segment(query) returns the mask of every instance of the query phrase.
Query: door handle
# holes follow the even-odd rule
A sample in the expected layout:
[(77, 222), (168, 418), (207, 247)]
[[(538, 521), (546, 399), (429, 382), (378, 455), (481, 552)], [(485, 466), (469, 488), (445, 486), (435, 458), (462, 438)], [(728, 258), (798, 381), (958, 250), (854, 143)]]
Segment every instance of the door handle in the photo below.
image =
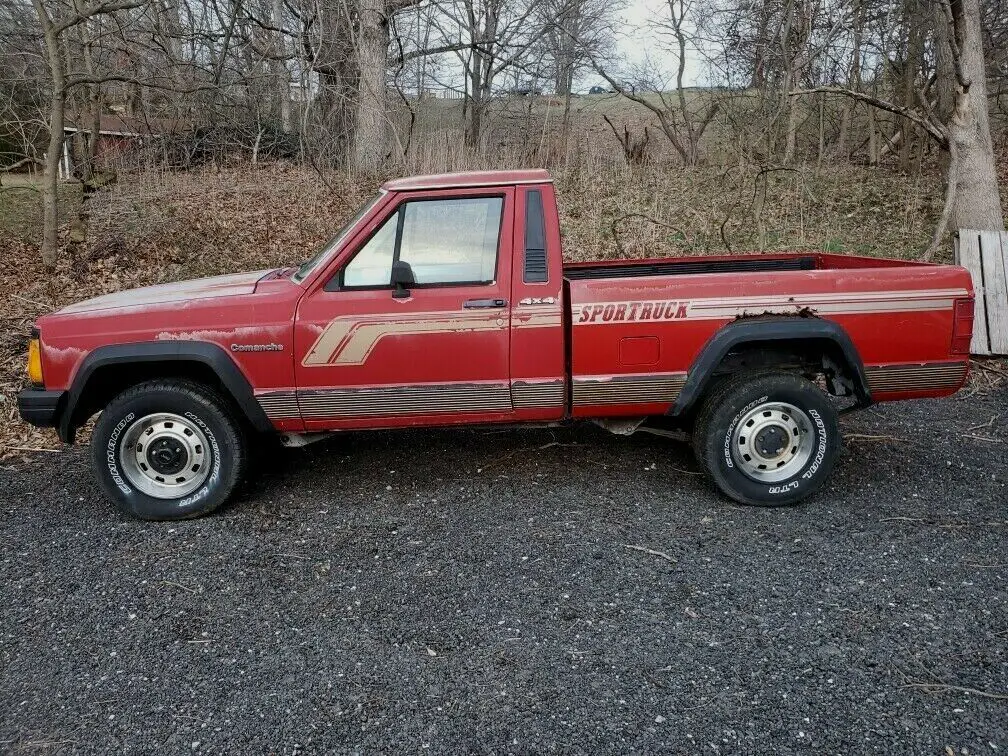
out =
[(508, 304), (506, 299), (471, 299), (465, 301), (462, 306), (466, 309), (498, 309), (505, 308)]

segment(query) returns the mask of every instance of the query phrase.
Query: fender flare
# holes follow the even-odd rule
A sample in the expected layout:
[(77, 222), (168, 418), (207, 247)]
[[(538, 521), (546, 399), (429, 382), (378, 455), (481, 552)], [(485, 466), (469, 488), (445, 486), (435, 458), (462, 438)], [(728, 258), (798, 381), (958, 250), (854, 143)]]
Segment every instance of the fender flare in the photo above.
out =
[(96, 348), (87, 355), (75, 373), (65, 398), (58, 427), (59, 437), (71, 443), (76, 429), (72, 424), (72, 419), (92, 375), (99, 369), (114, 365), (167, 362), (200, 363), (212, 370), (241, 411), (257, 431), (268, 432), (275, 430), (262, 408), (256, 400), (251, 384), (235, 362), (221, 346), (206, 342), (182, 340), (167, 340), (110, 345)]
[(802, 316), (780, 316), (739, 319), (719, 329), (708, 341), (690, 367), (685, 383), (675, 402), (668, 412), (669, 416), (681, 416), (697, 403), (712, 379), (714, 371), (728, 353), (743, 344), (770, 344), (781, 341), (812, 340), (832, 342), (840, 351), (853, 373), (852, 377), (858, 407), (869, 406), (872, 402), (863, 362), (849, 335), (838, 323), (816, 317)]

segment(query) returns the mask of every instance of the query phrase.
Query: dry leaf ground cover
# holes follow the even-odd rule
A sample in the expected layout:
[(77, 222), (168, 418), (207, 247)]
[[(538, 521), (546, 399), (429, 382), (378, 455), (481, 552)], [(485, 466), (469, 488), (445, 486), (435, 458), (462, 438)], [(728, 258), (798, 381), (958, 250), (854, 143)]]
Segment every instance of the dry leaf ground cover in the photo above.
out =
[[(16, 414), (16, 394), (22, 384), (27, 335), (35, 317), (71, 302), (130, 287), (295, 263), (305, 258), (376, 191), (379, 181), (326, 177), (288, 165), (267, 165), (255, 170), (243, 165), (181, 173), (153, 171), (121, 175), (117, 183), (90, 198), (87, 241), (72, 244), (66, 223), (62, 231), (65, 246), (55, 271), (46, 270), (38, 256), (40, 209), (37, 192), (29, 186), (12, 186), (5, 179), (0, 195), (0, 240), (6, 253), (0, 277), (4, 327), (0, 339), (0, 448), (5, 457), (59, 446), (54, 434), (24, 425)], [(844, 165), (818, 169), (814, 166), (764, 171), (754, 167), (615, 166), (590, 159), (557, 173), (566, 256), (571, 259), (709, 253), (766, 249), (811, 249), (913, 258), (925, 247), (941, 206), (940, 183), (933, 167), (911, 176), (888, 169)], [(81, 200), (75, 184), (63, 187), (68, 220)]]

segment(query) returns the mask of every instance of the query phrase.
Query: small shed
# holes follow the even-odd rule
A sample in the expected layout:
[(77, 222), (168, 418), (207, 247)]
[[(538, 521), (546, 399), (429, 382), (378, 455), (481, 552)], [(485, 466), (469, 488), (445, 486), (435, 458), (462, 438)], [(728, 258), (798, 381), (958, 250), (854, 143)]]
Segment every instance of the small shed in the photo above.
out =
[[(139, 146), (152, 138), (156, 138), (165, 132), (164, 123), (155, 121), (110, 114), (100, 116), (99, 137), (95, 152), (95, 158), (106, 158)], [(78, 121), (68, 120), (64, 130), (63, 150), (59, 168), (60, 179), (70, 178), (74, 173), (74, 153), (71, 140), (79, 133), (91, 133), (91, 119), (83, 117)]]

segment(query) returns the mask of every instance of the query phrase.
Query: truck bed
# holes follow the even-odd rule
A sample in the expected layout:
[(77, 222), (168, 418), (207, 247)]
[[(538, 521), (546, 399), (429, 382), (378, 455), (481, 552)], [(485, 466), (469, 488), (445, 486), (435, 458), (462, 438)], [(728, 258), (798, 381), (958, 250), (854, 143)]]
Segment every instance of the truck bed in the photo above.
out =
[(707, 345), (725, 327), (747, 321), (774, 319), (816, 319), (834, 322), (850, 338), (863, 366), (873, 401), (953, 394), (966, 379), (968, 354), (952, 348), (956, 308), (972, 296), (969, 274), (959, 267), (898, 260), (812, 252), (577, 263), (563, 266), (566, 292), (571, 309), (571, 374), (574, 416), (643, 415), (666, 413), (685, 385)]

